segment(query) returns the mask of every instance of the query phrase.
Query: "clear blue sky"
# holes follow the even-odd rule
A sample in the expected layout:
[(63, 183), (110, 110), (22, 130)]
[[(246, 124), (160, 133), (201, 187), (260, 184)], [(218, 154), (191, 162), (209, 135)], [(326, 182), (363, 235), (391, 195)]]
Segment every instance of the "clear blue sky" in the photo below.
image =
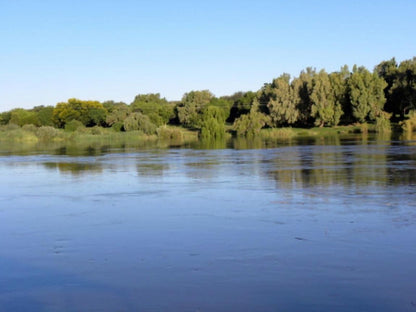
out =
[(257, 90), (265, 83), (285, 72), (295, 76), (308, 66), (334, 71), (344, 64), (359, 64), (371, 69), (381, 61), (395, 57), (399, 61), (416, 56), (416, 0), (376, 0), (356, 1), (352, 0), (234, 1), (190, 1), (70, 0), (0, 0), (0, 111), (18, 107), (30, 108), (37, 105), (53, 105), (72, 97), (102, 101), (109, 100), (131, 102), (136, 94), (158, 92), (169, 100), (179, 100), (184, 93), (193, 90), (210, 89), (217, 97), (238, 91)]

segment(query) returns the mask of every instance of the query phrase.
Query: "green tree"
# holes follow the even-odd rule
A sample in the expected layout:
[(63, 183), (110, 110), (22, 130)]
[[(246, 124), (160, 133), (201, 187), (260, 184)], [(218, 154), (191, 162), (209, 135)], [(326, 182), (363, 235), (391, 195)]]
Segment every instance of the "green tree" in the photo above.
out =
[(289, 125), (294, 124), (297, 120), (299, 116), (299, 111), (296, 106), (294, 90), (290, 83), (290, 74), (283, 74), (278, 78), (273, 80), (272, 84), (266, 84), (262, 89), (260, 98), (264, 99), (266, 105), (268, 109), (272, 122), (276, 126)]
[(233, 129), (237, 135), (254, 136), (260, 133), (260, 130), (271, 122), (270, 117), (259, 111), (259, 103), (257, 99), (255, 99), (249, 114), (242, 115), (234, 121), (233, 125)]
[(338, 124), (342, 113), (341, 105), (336, 105), (339, 103), (336, 103), (333, 90), (329, 76), (324, 70), (322, 70), (313, 77), (310, 97), (311, 105), (311, 117), (315, 118), (315, 125), (322, 127), (325, 125), (333, 126)]
[(0, 125), (7, 125), (9, 123), (11, 116), (11, 112), (9, 111), (4, 112), (0, 113)]
[(130, 114), (124, 121), (124, 129), (127, 131), (131, 131), (138, 130), (148, 135), (154, 134), (156, 133), (156, 129), (157, 127), (153, 124), (148, 116), (138, 112), (137, 112)]
[(16, 108), (11, 111), (9, 123), (12, 123), (21, 126), (25, 125), (30, 124), (37, 126), (40, 126), (40, 122), (36, 113), (30, 110), (28, 110), (20, 108)]
[(98, 125), (104, 125), (106, 119), (107, 111), (102, 104), (97, 101), (86, 101), (75, 99), (69, 99), (68, 102), (58, 103), (54, 109), (53, 113), (52, 118), (55, 124), (59, 127), (64, 127), (66, 123), (72, 120), (77, 120), (81, 122), (86, 126), (90, 127)]
[(303, 126), (307, 126), (313, 123), (311, 117), (311, 111), (312, 103), (310, 97), (312, 90), (312, 80), (316, 73), (316, 70), (310, 67), (308, 67), (305, 71), (301, 71), (300, 75), (292, 81), (291, 85), (292, 85), (294, 92), (294, 100), (297, 108), (299, 112), (298, 123)]
[(242, 115), (247, 114), (249, 113), (254, 100), (255, 99), (257, 95), (255, 92), (249, 91), (247, 92), (238, 92), (229, 97), (233, 100), (233, 104), (230, 110), (230, 115), (227, 121), (232, 122), (234, 122), (236, 118), (238, 118)]
[(389, 104), (386, 109), (387, 111), (392, 113), (396, 115), (400, 115), (400, 119), (403, 120), (408, 112), (416, 109), (416, 56), (413, 59), (402, 61), (398, 67), (396, 71), (395, 78), (389, 91)]
[[(342, 121), (347, 124), (352, 122), (353, 120), (351, 104), (350, 105), (349, 97), (347, 81), (350, 75), (350, 72), (347, 65), (344, 65), (338, 72), (334, 72), (329, 75), (334, 102), (336, 108), (341, 115), (339, 116)], [(337, 118), (334, 119), (337, 121)]]
[(352, 113), (354, 117), (357, 120), (362, 123), (368, 121), (374, 121), (378, 115), (379, 116), (383, 109), (385, 102), (384, 89), (387, 85), (387, 83), (375, 73), (371, 73), (363, 67), (354, 66), (352, 74), (348, 80), (349, 92), (349, 96), (352, 107)]
[(34, 111), (37, 115), (37, 117), (39, 121), (40, 126), (52, 126), (54, 125), (53, 120), (53, 113), (54, 107), (52, 106), (45, 106), (41, 105), (43, 106), (38, 106), (34, 107), (32, 111)]
[(183, 126), (191, 128), (200, 128), (200, 115), (204, 107), (208, 105), (213, 97), (213, 94), (208, 90), (203, 90), (201, 91), (192, 91), (184, 95), (180, 104), (176, 107), (178, 120)]
[(208, 106), (203, 110), (201, 120), (201, 131), (200, 136), (202, 140), (220, 139), (224, 138), (225, 134), (225, 114), (224, 110), (220, 107), (216, 106)]

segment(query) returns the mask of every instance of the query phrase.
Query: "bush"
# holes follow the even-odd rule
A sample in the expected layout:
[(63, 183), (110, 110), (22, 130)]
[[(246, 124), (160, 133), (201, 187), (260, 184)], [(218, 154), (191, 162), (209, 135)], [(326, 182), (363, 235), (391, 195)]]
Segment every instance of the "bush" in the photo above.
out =
[(377, 118), (376, 116), (375, 128), (376, 132), (381, 133), (387, 133), (391, 132), (391, 125), (390, 120), (391, 114), (384, 112), (382, 112)]
[(169, 128), (165, 126), (164, 126), (157, 128), (157, 134), (160, 139), (165, 140), (170, 140), (175, 141), (182, 142), (183, 138), (183, 134), (181, 130), (176, 128)]
[(42, 126), (36, 130), (36, 136), (42, 141), (50, 141), (57, 137), (59, 134), (59, 130), (53, 127), (49, 126)]
[(70, 121), (65, 124), (65, 131), (69, 132), (73, 132), (79, 130), (77, 129), (81, 129), (85, 128), (82, 122), (79, 121), (74, 119)]
[(22, 129), (25, 131), (31, 132), (35, 133), (36, 132), (38, 128), (35, 125), (31, 124), (26, 124), (22, 126)]
[(400, 123), (401, 129), (402, 127), (403, 132), (407, 133), (411, 133), (415, 131), (416, 131), (416, 111), (410, 111), (408, 117), (408, 119), (401, 122)]
[(149, 117), (140, 113), (133, 113), (127, 117), (124, 121), (124, 127), (125, 131), (132, 131), (137, 130), (141, 131), (145, 134), (149, 135), (157, 133), (156, 132), (156, 126), (150, 121)]

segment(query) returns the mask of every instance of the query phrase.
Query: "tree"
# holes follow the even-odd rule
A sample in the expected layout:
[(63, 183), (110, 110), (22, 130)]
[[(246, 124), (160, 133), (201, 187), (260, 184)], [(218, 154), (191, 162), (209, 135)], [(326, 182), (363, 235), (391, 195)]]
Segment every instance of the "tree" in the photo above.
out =
[(75, 120), (81, 121), (84, 125), (89, 127), (99, 125), (105, 125), (106, 116), (107, 112), (103, 105), (97, 101), (86, 101), (75, 99), (69, 99), (68, 102), (58, 103), (54, 109), (53, 113), (52, 118), (55, 124), (59, 127), (63, 128), (68, 121)]
[(156, 129), (157, 127), (151, 122), (149, 117), (141, 113), (137, 112), (130, 114), (124, 121), (124, 129), (127, 131), (131, 131), (138, 130), (148, 135), (154, 134), (156, 133)]
[(30, 124), (37, 126), (40, 126), (40, 122), (36, 113), (32, 111), (20, 108), (15, 108), (17, 109), (13, 109), (10, 113), (10, 118), (9, 123), (12, 123), (21, 126), (25, 125)]
[(250, 91), (246, 92), (237, 92), (229, 98), (233, 99), (233, 104), (230, 110), (230, 115), (227, 121), (232, 122), (234, 122), (236, 118), (238, 118), (242, 115), (247, 114), (249, 113), (253, 102), (257, 95), (255, 92)]
[(311, 116), (315, 118), (315, 125), (321, 127), (325, 125), (336, 125), (339, 123), (340, 117), (342, 114), (341, 105), (336, 105), (339, 103), (336, 103), (333, 90), (329, 76), (324, 70), (322, 70), (312, 78), (312, 84), (310, 97), (311, 105)]
[(400, 119), (403, 120), (408, 112), (416, 109), (416, 57), (412, 58), (414, 59), (402, 61), (398, 67), (396, 71), (395, 79), (394, 79), (389, 92), (389, 101), (386, 110), (396, 115), (400, 115)]
[(370, 121), (374, 121), (376, 117), (380, 115), (385, 103), (384, 89), (387, 85), (387, 83), (375, 73), (371, 73), (363, 67), (354, 66), (353, 72), (348, 80), (349, 96), (352, 107), (352, 113), (355, 119), (361, 122)]
[(259, 111), (259, 102), (255, 99), (249, 114), (242, 115), (234, 121), (233, 130), (236, 131), (237, 135), (253, 136), (257, 135), (264, 126), (270, 123), (270, 117)]
[(180, 123), (186, 127), (193, 128), (200, 128), (200, 115), (204, 107), (207, 106), (213, 97), (213, 94), (208, 90), (203, 90), (201, 91), (192, 91), (184, 95), (180, 104), (176, 108), (177, 112), (177, 116)]
[[(345, 123), (351, 123), (353, 119), (352, 112), (351, 104), (350, 103), (348, 94), (347, 81), (350, 75), (350, 72), (347, 65), (344, 65), (339, 72), (334, 72), (329, 75), (334, 102), (336, 108), (340, 114), (339, 118), (340, 120), (342, 116), (342, 121)], [(337, 118), (334, 119), (337, 121)], [(334, 123), (337, 124), (338, 122)]]
[(273, 124), (277, 126), (288, 125), (294, 124), (297, 120), (299, 116), (299, 111), (296, 106), (295, 97), (293, 88), (290, 84), (290, 74), (283, 74), (278, 78), (273, 80), (272, 84), (266, 84), (262, 90), (262, 94), (260, 98), (264, 99), (265, 103), (267, 107)]
[(53, 126), (53, 121), (52, 119), (54, 107), (52, 106), (45, 106), (41, 105), (43, 106), (38, 106), (34, 107), (32, 111), (34, 111), (37, 115), (37, 117), (39, 121), (40, 126)]
[(219, 107), (215, 106), (208, 106), (203, 110), (201, 124), (201, 131), (200, 135), (202, 139), (206, 140), (215, 139), (220, 139), (224, 138), (225, 134), (225, 115), (224, 110)]
[(310, 97), (312, 90), (312, 80), (316, 73), (316, 70), (310, 67), (308, 67), (305, 71), (301, 71), (301, 72), (298, 78), (293, 79), (291, 86), (292, 85), (294, 92), (294, 101), (299, 112), (298, 122), (300, 125), (307, 126), (312, 123), (311, 116), (311, 107), (312, 105)]

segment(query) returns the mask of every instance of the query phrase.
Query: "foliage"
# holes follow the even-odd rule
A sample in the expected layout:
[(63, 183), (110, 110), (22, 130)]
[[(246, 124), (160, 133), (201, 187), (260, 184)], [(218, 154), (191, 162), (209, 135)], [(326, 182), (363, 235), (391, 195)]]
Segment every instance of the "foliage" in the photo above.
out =
[(105, 123), (107, 111), (102, 104), (97, 101), (86, 101), (75, 99), (69, 99), (68, 102), (58, 103), (54, 109), (53, 113), (52, 118), (56, 126), (62, 128), (66, 126), (64, 125), (72, 120), (76, 120), (80, 121), (84, 125), (90, 127), (97, 125), (104, 125)]
[(390, 122), (391, 114), (385, 112), (381, 112), (381, 113), (377, 118), (376, 116), (375, 125), (375, 131), (379, 133), (387, 133), (391, 132), (391, 124)]
[(342, 113), (341, 105), (335, 101), (335, 96), (329, 75), (322, 69), (318, 74), (314, 75), (312, 79), (311, 94), (310, 93), (311, 109), (311, 117), (315, 118), (315, 125), (321, 127), (325, 125), (333, 126), (338, 124)]
[(312, 103), (310, 97), (312, 90), (312, 80), (316, 73), (316, 70), (308, 66), (305, 71), (301, 71), (301, 72), (298, 78), (293, 79), (292, 85), (294, 92), (293, 100), (296, 104), (296, 106), (299, 111), (298, 122), (306, 126), (312, 124), (311, 117), (311, 111)]
[(240, 136), (241, 135), (251, 136), (259, 134), (261, 129), (270, 122), (270, 118), (264, 114), (260, 112), (252, 110), (249, 114), (243, 115), (236, 119), (233, 125), (233, 130), (237, 132), (235, 133)]
[(131, 111), (135, 112), (139, 112), (145, 115), (149, 116), (150, 120), (157, 126), (164, 125), (168, 123), (170, 119), (174, 117), (174, 110), (173, 106), (169, 104), (165, 98), (161, 98), (159, 93), (154, 94), (140, 94), (135, 97), (134, 101), (130, 104)]
[(8, 112), (4, 112), (0, 113), (0, 125), (7, 125), (9, 122), (11, 118), (11, 113), (9, 110)]
[(401, 129), (402, 127), (403, 132), (407, 133), (411, 133), (416, 131), (416, 110), (409, 111), (408, 118), (400, 123)]
[(112, 127), (113, 125), (118, 124), (123, 124), (124, 121), (130, 113), (130, 108), (127, 104), (123, 103), (120, 103), (110, 104), (110, 102), (107, 102), (102, 105), (107, 109), (108, 113), (106, 117), (106, 124)]
[(213, 97), (213, 95), (210, 91), (206, 90), (200, 91), (192, 91), (184, 95), (180, 104), (176, 107), (177, 115), (179, 121), (183, 126), (191, 128), (200, 128), (200, 115), (204, 107), (207, 106)]
[(71, 120), (65, 124), (65, 131), (69, 132), (73, 132), (78, 130), (79, 129), (83, 129), (84, 127), (84, 125), (79, 121), (74, 119), (72, 120)]
[(19, 108), (12, 110), (10, 113), (10, 118), (9, 122), (21, 126), (25, 125), (30, 124), (37, 126), (40, 126), (40, 122), (36, 113), (32, 111), (27, 110), (20, 108)]
[(219, 107), (213, 106), (209, 106), (204, 109), (202, 114), (201, 123), (201, 130), (200, 137), (204, 140), (216, 139), (220, 139), (224, 138), (225, 134), (225, 114), (224, 110)]
[(36, 129), (36, 135), (39, 139), (39, 140), (48, 142), (53, 140), (59, 136), (59, 130), (53, 127), (49, 126), (42, 126)]
[(272, 84), (266, 84), (261, 91), (260, 100), (262, 104), (267, 106), (273, 125), (277, 126), (294, 124), (297, 120), (299, 116), (299, 111), (296, 106), (298, 104), (295, 100), (295, 93), (293, 88), (290, 83), (290, 75), (284, 74), (278, 78), (273, 80)]
[(52, 119), (54, 108), (53, 106), (35, 106), (32, 111), (36, 113), (39, 127), (40, 126), (52, 126), (54, 125)]
[(249, 92), (238, 92), (231, 96), (230, 99), (234, 101), (233, 102), (230, 112), (229, 118), (226, 121), (233, 122), (242, 115), (247, 114), (249, 113), (253, 102), (256, 97), (257, 96), (255, 92), (247, 91)]
[(371, 73), (363, 67), (354, 66), (353, 72), (348, 80), (349, 96), (351, 103), (353, 116), (358, 121), (362, 123), (366, 121), (373, 121), (376, 117), (380, 115), (385, 103), (384, 89), (387, 85), (387, 83), (375, 73)]
[(124, 127), (125, 131), (130, 131), (139, 130), (148, 135), (157, 133), (156, 132), (156, 128), (157, 128), (151, 121), (149, 117), (141, 113), (137, 112), (129, 115), (124, 121)]

